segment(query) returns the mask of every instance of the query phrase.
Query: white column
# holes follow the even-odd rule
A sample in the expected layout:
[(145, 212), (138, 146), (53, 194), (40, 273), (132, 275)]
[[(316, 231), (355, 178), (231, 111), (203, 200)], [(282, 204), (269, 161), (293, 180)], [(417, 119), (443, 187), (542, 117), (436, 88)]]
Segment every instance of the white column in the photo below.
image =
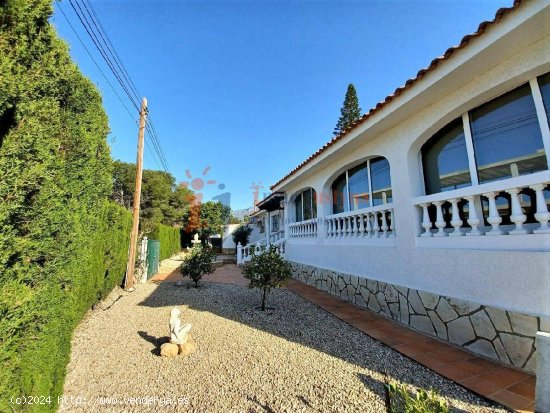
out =
[(444, 201), (437, 201), (433, 203), (436, 207), (436, 220), (435, 224), (438, 229), (437, 234), (436, 232), (435, 236), (438, 237), (446, 236), (447, 234), (444, 230), (446, 223), (444, 220), (443, 216), (442, 205)]
[(536, 334), (537, 361), (536, 384), (535, 412), (550, 412), (550, 333), (538, 331)]
[(482, 235), (482, 233), (478, 227), (481, 221), (477, 214), (475, 203), (475, 196), (466, 196), (465, 198), (468, 202), (469, 216), (467, 220), (468, 224), (472, 227), (471, 231), (465, 235), (471, 236), (475, 236)]
[(423, 208), (423, 217), (422, 224), (421, 224), (425, 231), (425, 232), (420, 234), (421, 237), (432, 237), (433, 235), (431, 231), (430, 230), (432, 226), (432, 223), (429, 217), (428, 209), (429, 203), (426, 203), (418, 205)]
[(534, 190), (536, 194), (536, 212), (534, 215), (536, 220), (541, 223), (541, 227), (533, 232), (536, 233), (550, 233), (550, 226), (548, 221), (550, 220), (550, 216), (544, 195), (543, 191), (545, 186), (544, 184), (539, 184), (529, 187)]
[(497, 192), (492, 192), (483, 194), (489, 199), (489, 215), (487, 221), (491, 224), (492, 228), (491, 231), (486, 232), (486, 235), (502, 235), (506, 232), (498, 228), (502, 221), (502, 217), (500, 217), (499, 213), (497, 208), (495, 199), (498, 194)]
[(237, 264), (241, 264), (242, 262), (242, 244), (239, 242), (237, 245)]
[(388, 211), (381, 211), (381, 216), (382, 224), (381, 229), (383, 232), (383, 236), (385, 239), (388, 235), (387, 233), (389, 228), (387, 224), (386, 213)]
[(519, 198), (519, 188), (515, 188), (505, 191), (511, 195), (511, 213), (510, 220), (516, 224), (516, 228), (510, 232), (511, 235), (524, 234), (528, 233), (527, 229), (524, 228), (524, 224), (527, 218), (522, 209)]
[(372, 230), (371, 217), (371, 213), (367, 213), (366, 216), (367, 223), (366, 224), (366, 234), (364, 234), (368, 237), (371, 237), (372, 235)]
[(539, 126), (540, 126), (543, 144), (545, 150), (548, 167), (550, 170), (550, 129), (549, 122), (547, 117), (546, 112), (537, 79), (530, 79), (530, 84), (533, 98), (535, 105), (538, 121)]
[(389, 229), (390, 233), (388, 236), (388, 237), (393, 238), (395, 237), (395, 228), (394, 213), (393, 209), (394, 208), (390, 209), (390, 222)]
[(364, 220), (365, 216), (364, 214), (360, 214), (359, 217), (359, 227), (357, 235), (361, 237), (363, 237), (365, 232)]
[(454, 229), (449, 235), (452, 236), (463, 236), (464, 234), (460, 229), (463, 223), (460, 217), (458, 205), (460, 198), (454, 198), (449, 200), (451, 204), (451, 210), (452, 214), (451, 218), (451, 222), (450, 222)]
[(381, 229), (380, 225), (378, 221), (378, 212), (374, 212), (373, 214), (374, 220), (373, 225), (374, 223), (373, 230), (373, 237), (378, 238), (380, 237), (380, 233), (379, 232)]
[(465, 138), (465, 142), (467, 151), (471, 181), (473, 186), (479, 185), (479, 182), (477, 173), (477, 169), (475, 161), (474, 149), (473, 142), (473, 136), (471, 130), (469, 119), (469, 114), (467, 112), (462, 115), (463, 126)]

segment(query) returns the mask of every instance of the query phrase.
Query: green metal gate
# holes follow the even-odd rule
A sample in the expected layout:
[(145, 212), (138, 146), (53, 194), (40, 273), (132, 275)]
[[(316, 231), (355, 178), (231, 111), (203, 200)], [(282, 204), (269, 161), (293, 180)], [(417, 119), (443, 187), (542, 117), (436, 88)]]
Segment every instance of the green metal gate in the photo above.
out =
[(147, 243), (147, 279), (151, 278), (158, 273), (159, 269), (160, 244), (160, 241), (156, 240), (148, 240)]

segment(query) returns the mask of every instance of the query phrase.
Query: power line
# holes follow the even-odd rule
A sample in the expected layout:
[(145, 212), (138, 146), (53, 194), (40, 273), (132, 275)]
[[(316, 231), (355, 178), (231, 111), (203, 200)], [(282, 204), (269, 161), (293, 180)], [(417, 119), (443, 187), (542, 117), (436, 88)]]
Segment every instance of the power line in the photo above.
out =
[[(69, 0), (71, 7), (110, 70), (121, 87), (134, 108), (139, 111), (139, 107), (140, 95), (135, 84), (132, 80), (113, 44), (107, 34), (91, 3), (87, 0)], [(151, 153), (156, 155), (165, 172), (169, 172), (168, 163), (152, 120), (149, 118), (146, 127), (151, 145), (147, 144), (148, 149)], [(99, 66), (88, 50), (60, 6), (60, 9), (89, 55), (90, 55), (99, 70)], [(123, 102), (119, 95), (115, 92), (122, 104)], [(100, 70), (103, 76), (107, 79), (104, 73)], [(108, 82), (110, 86), (114, 91), (112, 84)], [(128, 112), (130, 113), (127, 107), (123, 104)], [(156, 158), (155, 162), (160, 166)]]
[[(137, 126), (137, 122), (134, 117), (134, 116), (130, 110), (126, 105), (121, 97), (117, 91), (99, 65), (89, 50), (68, 18), (63, 9), (60, 2), (58, 1), (58, 5), (59, 9), (73, 32), (88, 55), (107, 83), (122, 105), (132, 120)], [(157, 158), (158, 156), (152, 149), (149, 143), (146, 140), (146, 145), (154, 161), (159, 168), (162, 169)]]
[[(89, 0), (81, 0), (82, 3), (87, 12), (90, 19), (107, 48), (107, 52), (103, 47), (96, 34), (96, 38), (97, 42), (103, 51), (103, 56), (111, 63), (110, 68), (116, 71), (113, 65), (117, 66), (120, 72), (117, 78), (122, 81), (123, 78), (126, 79), (126, 92), (129, 88), (133, 93), (137, 100), (136, 105), (139, 104), (140, 99), (140, 95), (135, 84), (130, 77), (115, 48), (109, 38)], [(151, 132), (147, 135), (151, 141), (160, 160), (164, 170), (168, 173), (169, 167), (165, 156), (155, 127), (152, 119), (149, 113), (148, 120), (149, 120), (148, 125)], [(78, 0), (74, 0), (77, 5), (78, 5)], [(90, 29), (94, 32), (93, 28), (90, 25)], [(111, 59), (106, 55), (110, 54)], [(112, 64), (112, 59), (116, 63)], [(84, 19), (88, 22), (85, 15)], [(87, 7), (86, 2), (89, 6), (89, 8)], [(79, 5), (79, 9), (82, 10)]]

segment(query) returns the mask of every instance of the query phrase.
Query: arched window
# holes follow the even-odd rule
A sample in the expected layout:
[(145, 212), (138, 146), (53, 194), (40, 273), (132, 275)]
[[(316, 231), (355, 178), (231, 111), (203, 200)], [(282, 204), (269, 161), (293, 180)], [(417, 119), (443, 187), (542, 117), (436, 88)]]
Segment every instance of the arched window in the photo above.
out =
[(469, 114), (479, 182), (483, 183), (505, 178), (528, 174), (547, 169), (546, 157), (543, 144), (541, 131), (538, 120), (535, 106), (529, 83), (520, 87), (497, 98), (473, 110)]
[(431, 194), (460, 188), (471, 185), (471, 180), (462, 119), (457, 119), (439, 131), (427, 141), (422, 148), (422, 156), (424, 175), (426, 190), (426, 194)]
[(383, 157), (369, 159), (369, 160), (357, 166), (346, 171), (336, 178), (331, 187), (333, 199), (333, 213), (338, 213), (370, 207), (392, 202), (392, 194), (389, 162)]
[[(426, 194), (431, 194), (513, 177), (534, 173), (548, 169), (547, 159), (543, 143), (541, 128), (533, 96), (532, 87), (537, 87), (535, 83), (527, 83), (476, 108), (445, 126), (428, 140), (421, 148)], [(546, 113), (550, 113), (550, 73), (537, 78)]]
[(317, 217), (316, 192), (314, 189), (310, 188), (305, 190), (298, 195), (295, 200), (295, 221), (298, 222), (311, 219)]

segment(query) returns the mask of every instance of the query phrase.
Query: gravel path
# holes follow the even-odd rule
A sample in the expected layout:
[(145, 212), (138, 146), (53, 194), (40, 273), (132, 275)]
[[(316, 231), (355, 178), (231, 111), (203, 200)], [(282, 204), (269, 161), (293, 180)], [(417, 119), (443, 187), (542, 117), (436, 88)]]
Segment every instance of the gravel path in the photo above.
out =
[[(75, 332), (64, 392), (67, 401), (60, 406), (59, 412), (268, 412), (385, 412), (382, 371), (413, 386), (434, 387), (459, 412), (505, 412), (472, 393), (410, 360), (287, 290), (276, 290), (270, 294), (268, 304), (276, 309), (262, 312), (253, 308), (259, 303), (259, 292), (234, 285), (204, 282), (199, 290), (166, 282), (159, 285), (149, 284), (139, 285), (134, 293), (116, 292), (109, 302), (100, 305), (88, 315)], [(162, 358), (158, 355), (158, 346), (167, 336), (169, 313), (173, 305), (182, 309), (182, 321), (193, 323), (192, 335), (198, 346), (197, 353), (172, 359)]]

